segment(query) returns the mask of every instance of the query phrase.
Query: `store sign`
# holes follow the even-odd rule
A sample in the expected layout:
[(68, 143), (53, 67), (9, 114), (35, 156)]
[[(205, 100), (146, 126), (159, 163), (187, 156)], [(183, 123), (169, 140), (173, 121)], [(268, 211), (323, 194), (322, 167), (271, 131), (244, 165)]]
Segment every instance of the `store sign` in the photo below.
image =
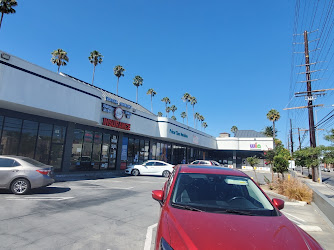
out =
[[(118, 107), (116, 108), (114, 107), (105, 103), (102, 103), (102, 111), (108, 113), (114, 114), (115, 116), (115, 113), (116, 109), (122, 109)], [(129, 119), (131, 117), (131, 113), (128, 111), (124, 110), (122, 111), (125, 116), (125, 117)], [(117, 119), (116, 116), (115, 118)], [(120, 112), (119, 110), (118, 112)]]
[(117, 105), (119, 105), (126, 108), (131, 109), (132, 107), (131, 105), (121, 102), (118, 101), (118, 100), (108, 97), (106, 97), (106, 101), (113, 103)]
[(171, 133), (175, 135), (180, 136), (187, 138), (188, 138), (188, 135), (182, 133), (177, 131), (175, 131), (172, 129), (170, 129), (170, 133)]
[(123, 116), (123, 114), (124, 114), (122, 109), (118, 107), (114, 109), (114, 116), (117, 120), (121, 120)]
[(127, 130), (130, 130), (131, 124), (129, 124), (118, 121), (106, 118), (103, 118), (103, 120), (102, 125), (103, 125), (116, 128)]
[(256, 143), (254, 144), (250, 144), (250, 148), (257, 148), (261, 149), (261, 145)]

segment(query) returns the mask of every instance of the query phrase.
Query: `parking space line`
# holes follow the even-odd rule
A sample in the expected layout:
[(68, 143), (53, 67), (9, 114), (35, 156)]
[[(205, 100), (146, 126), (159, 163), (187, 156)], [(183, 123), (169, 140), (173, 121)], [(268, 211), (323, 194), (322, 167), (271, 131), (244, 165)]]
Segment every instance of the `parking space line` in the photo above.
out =
[[(286, 212), (283, 213), (287, 215), (290, 217), (292, 217), (302, 222), (304, 222), (306, 221), (302, 219), (290, 214)], [(291, 219), (290, 218), (290, 220), (291, 220)]]
[(157, 225), (157, 223), (154, 224), (148, 227), (145, 241), (144, 250), (150, 250), (151, 246), (152, 239), (153, 227), (154, 229)]
[(72, 199), (75, 197), (42, 197), (38, 196), (30, 197), (12, 197), (8, 196), (10, 197), (6, 197), (6, 200), (31, 200), (42, 201), (40, 200), (47, 201), (58, 201)]

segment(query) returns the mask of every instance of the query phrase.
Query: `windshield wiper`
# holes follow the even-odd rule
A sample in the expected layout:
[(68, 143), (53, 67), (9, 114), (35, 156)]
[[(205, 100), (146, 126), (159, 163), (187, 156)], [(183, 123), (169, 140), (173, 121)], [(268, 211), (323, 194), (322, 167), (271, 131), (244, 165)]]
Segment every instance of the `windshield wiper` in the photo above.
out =
[(173, 208), (174, 207), (177, 207), (183, 209), (194, 211), (202, 212), (204, 211), (197, 208), (187, 205), (183, 205), (175, 203), (172, 203)]
[(249, 212), (237, 210), (229, 209), (223, 209), (225, 210), (220, 210), (214, 211), (212, 212), (219, 213), (229, 213), (243, 215), (255, 216), (256, 215)]

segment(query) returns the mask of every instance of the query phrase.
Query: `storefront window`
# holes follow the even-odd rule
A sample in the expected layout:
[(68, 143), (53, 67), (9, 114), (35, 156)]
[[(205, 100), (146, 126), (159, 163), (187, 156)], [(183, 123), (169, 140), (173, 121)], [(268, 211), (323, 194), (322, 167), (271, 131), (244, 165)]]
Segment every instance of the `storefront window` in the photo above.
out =
[(92, 155), (92, 168), (96, 170), (100, 168), (100, 162), (101, 150), (102, 138), (102, 134), (100, 133), (95, 132), (94, 135), (94, 141)]
[(145, 144), (144, 148), (145, 146), (144, 151), (144, 161), (145, 161), (149, 159), (149, 141), (147, 140), (145, 140)]
[(18, 155), (27, 157), (34, 158), (34, 155), (36, 143), (38, 128), (38, 123), (36, 122), (31, 121), (27, 120), (24, 120), (23, 123), (22, 131), (19, 149)]
[(124, 135), (122, 142), (121, 160), (121, 164), (120, 169), (125, 169), (127, 165), (127, 161), (128, 149), (128, 141), (129, 141), (128, 137), (125, 137)]
[(22, 120), (20, 119), (5, 117), (4, 126), (1, 141), (1, 154), (6, 155), (17, 155), (21, 129), (22, 125)]
[(151, 148), (152, 159), (155, 160), (156, 160), (156, 156), (157, 144), (156, 142), (153, 142)]
[(46, 164), (49, 164), (49, 159), (51, 143), (51, 139), (52, 135), (53, 125), (50, 124), (40, 123), (38, 131), (38, 135), (35, 158), (36, 160)]
[(110, 151), (109, 156), (109, 165), (108, 169), (115, 169), (116, 167), (116, 161), (117, 151), (117, 147), (118, 137), (116, 135), (112, 135)]
[(61, 169), (62, 160), (63, 154), (64, 144), (66, 133), (66, 127), (62, 126), (55, 125), (53, 131), (52, 141), (50, 159), (50, 165), (52, 165), (53, 166), (55, 171), (60, 171)]
[(83, 141), (84, 131), (80, 129), (75, 129), (74, 132), (74, 136), (72, 145), (72, 149), (71, 164), (70, 171), (73, 171), (80, 170), (81, 166), (80, 165), (81, 156), (82, 148)]
[(91, 131), (85, 131), (84, 138), (83, 146), (81, 155), (80, 164), (82, 168), (82, 170), (91, 170), (91, 157), (92, 153), (93, 137), (93, 132)]
[(110, 147), (110, 134), (103, 134), (103, 141), (101, 155), (101, 169), (106, 169), (108, 168), (108, 164), (109, 156), (108, 158)]

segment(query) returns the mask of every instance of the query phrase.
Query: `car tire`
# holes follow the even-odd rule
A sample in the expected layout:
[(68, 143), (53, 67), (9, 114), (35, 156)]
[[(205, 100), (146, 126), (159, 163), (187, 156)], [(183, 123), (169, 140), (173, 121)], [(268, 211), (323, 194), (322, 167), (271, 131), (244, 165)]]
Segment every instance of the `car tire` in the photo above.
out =
[(10, 187), (13, 194), (18, 195), (23, 195), (27, 194), (30, 190), (31, 189), (30, 182), (26, 179), (22, 178), (18, 178), (20, 179), (17, 179), (12, 182)]
[(170, 174), (171, 173), (167, 170), (164, 170), (162, 174), (162, 176), (168, 178)]
[(138, 169), (133, 169), (131, 173), (133, 176), (138, 176), (140, 173)]

